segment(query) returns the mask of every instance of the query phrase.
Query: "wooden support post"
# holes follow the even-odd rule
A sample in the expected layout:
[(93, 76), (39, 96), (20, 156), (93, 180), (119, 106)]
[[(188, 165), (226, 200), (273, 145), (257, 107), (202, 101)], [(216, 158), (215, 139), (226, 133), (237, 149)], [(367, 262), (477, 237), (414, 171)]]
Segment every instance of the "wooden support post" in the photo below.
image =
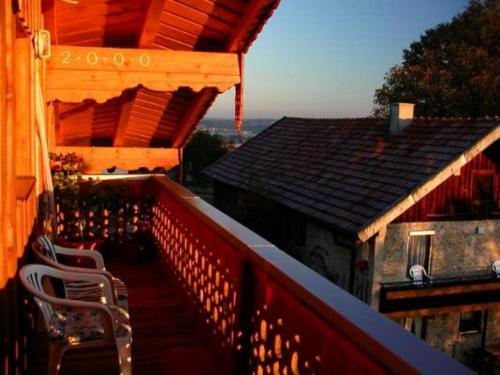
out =
[(240, 138), (240, 141), (243, 141), (242, 136), (243, 112), (244, 85), (244, 56), (246, 55), (240, 53), (238, 56), (239, 67), (240, 73), (240, 83), (235, 86), (235, 125), (236, 131)]
[(376, 235), (369, 240), (369, 280), (371, 280), (371, 287), (370, 304), (374, 309), (378, 311), (380, 299), (380, 292), (382, 276), (383, 258), (384, 254), (383, 252), (387, 227), (382, 227)]

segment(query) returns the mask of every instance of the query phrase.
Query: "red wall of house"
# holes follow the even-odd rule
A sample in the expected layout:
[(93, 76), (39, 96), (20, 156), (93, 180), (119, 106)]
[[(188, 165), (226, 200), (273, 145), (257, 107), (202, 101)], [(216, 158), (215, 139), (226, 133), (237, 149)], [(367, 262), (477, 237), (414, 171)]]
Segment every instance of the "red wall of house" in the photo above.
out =
[[(459, 176), (452, 176), (435, 189), (393, 222), (433, 221), (444, 220), (457, 220), (500, 217), (500, 140), (474, 158), (462, 168)], [(489, 190), (491, 194), (480, 193)], [(485, 195), (490, 195), (490, 199), (485, 199)]]

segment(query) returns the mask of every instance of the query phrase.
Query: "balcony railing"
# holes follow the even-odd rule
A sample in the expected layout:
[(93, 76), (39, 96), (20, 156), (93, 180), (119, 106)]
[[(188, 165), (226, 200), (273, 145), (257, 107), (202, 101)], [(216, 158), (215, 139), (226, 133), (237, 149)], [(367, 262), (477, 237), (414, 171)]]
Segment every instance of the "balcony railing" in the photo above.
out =
[[(229, 373), (277, 374), (388, 373), (469, 373), (466, 368), (402, 329), (398, 324), (377, 313), (368, 306), (295, 260), (279, 249), (171, 180), (160, 177), (152, 177), (147, 180), (133, 183), (135, 190), (140, 189), (141, 195), (133, 194), (121, 211), (122, 218), (108, 211), (105, 215), (94, 206), (79, 211), (77, 219), (90, 216), (96, 219), (94, 237), (111, 232), (102, 226), (115, 222), (112, 233), (151, 231), (165, 263), (174, 274), (192, 305), (198, 312), (206, 339), (213, 343), (214, 355), (223, 360)], [(74, 214), (67, 214), (60, 224), (70, 220), (74, 226)], [(139, 222), (138, 230), (123, 221)]]
[(435, 311), (439, 314), (439, 309), (451, 308), (455, 306), (472, 305), (478, 308), (483, 305), (486, 309), (488, 304), (493, 304), (497, 303), (500, 290), (500, 277), (492, 271), (487, 271), (452, 277), (436, 276), (419, 281), (406, 280), (381, 283), (380, 311), (396, 317), (410, 311), (422, 310)]

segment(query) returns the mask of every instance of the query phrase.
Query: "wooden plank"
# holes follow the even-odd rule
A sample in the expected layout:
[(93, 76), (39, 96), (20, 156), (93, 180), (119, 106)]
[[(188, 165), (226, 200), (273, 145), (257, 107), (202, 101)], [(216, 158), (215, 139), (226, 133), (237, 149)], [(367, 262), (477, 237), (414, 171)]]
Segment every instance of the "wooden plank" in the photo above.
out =
[(221, 93), (240, 82), (240, 71), (237, 54), (175, 51), (145, 50), (59, 46), (54, 46), (52, 56), (47, 65), (47, 101), (59, 100), (67, 102), (79, 102), (90, 97), (99, 102), (103, 102), (112, 97), (120, 95), (123, 90), (141, 85), (155, 91), (174, 91), (181, 87), (189, 87), (196, 92), (208, 87), (214, 87)]
[(472, 311), (487, 310), (498, 310), (500, 307), (500, 302), (490, 302), (486, 303), (478, 303), (469, 305), (440, 307), (436, 308), (417, 309), (405, 311), (401, 311), (395, 312), (387, 313), (383, 314), (393, 320), (414, 316), (429, 316), (443, 314), (448, 314), (464, 312)]
[(133, 99), (129, 101), (124, 101), (121, 106), (121, 110), (120, 117), (115, 135), (113, 142), (113, 146), (118, 147), (123, 146), (124, 140), (126, 136), (127, 132), (128, 125), (130, 118), (130, 113), (135, 99)]
[(51, 34), (51, 45), (58, 45), (57, 21), (56, 2), (55, 0), (46, 0), (42, 2), (42, 11), (44, 15), (44, 28), (48, 30)]
[(387, 300), (417, 298), (435, 296), (439, 296), (465, 293), (487, 291), (496, 290), (500, 291), (500, 282), (493, 282), (489, 283), (480, 283), (472, 285), (460, 285), (444, 287), (437, 287), (422, 289), (392, 291), (387, 291)]
[(238, 135), (241, 137), (241, 134), (243, 122), (244, 98), (244, 60), (245, 54), (239, 54), (240, 76), (240, 83), (236, 85), (235, 90), (235, 127)]
[(85, 163), (84, 172), (88, 174), (97, 174), (108, 168), (115, 167), (126, 170), (132, 170), (144, 167), (151, 169), (158, 167), (162, 167), (169, 169), (178, 164), (178, 154), (176, 149), (166, 148), (143, 148), (121, 147), (85, 147), (57, 146), (55, 152), (64, 154), (73, 152), (82, 157)]
[(269, 5), (269, 0), (252, 0), (248, 5), (245, 11), (244, 18), (240, 22), (238, 27), (233, 33), (230, 39), (227, 44), (226, 50), (230, 52), (247, 52), (242, 50), (242, 45), (248, 36), (248, 32), (251, 27), (258, 21), (258, 16), (261, 11), (263, 7)]
[(163, 72), (235, 75), (239, 75), (238, 57), (236, 53), (213, 52), (176, 51), (164, 50), (88, 47), (66, 46), (52, 46), (52, 56), (47, 62), (47, 70), (60, 70), (107, 71), (117, 71), (125, 73), (134, 72), (145, 73), (152, 72), (165, 73)]
[(15, 56), (20, 62), (14, 64), (16, 84), (15, 87), (16, 103), (15, 110), (15, 130), (16, 134), (15, 141), (16, 141), (15, 148), (24, 152), (16, 152), (16, 175), (26, 175), (31, 173), (31, 139), (32, 135), (31, 116), (30, 108), (32, 104), (31, 99), (31, 70), (32, 66), (31, 57), (31, 40), (28, 38), (16, 38), (14, 45)]

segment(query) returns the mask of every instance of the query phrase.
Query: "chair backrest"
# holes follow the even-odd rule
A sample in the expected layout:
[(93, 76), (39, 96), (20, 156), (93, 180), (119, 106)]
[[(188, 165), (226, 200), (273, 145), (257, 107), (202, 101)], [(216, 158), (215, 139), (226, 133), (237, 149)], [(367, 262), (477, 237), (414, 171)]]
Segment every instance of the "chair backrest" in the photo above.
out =
[(424, 276), (428, 275), (427, 274), (426, 271), (424, 267), (418, 264), (411, 266), (410, 271), (409, 269), (409, 274), (413, 281), (422, 281)]
[(54, 245), (50, 239), (47, 235), (41, 235), (37, 240), (37, 241), (42, 247), (45, 252), (44, 256), (45, 255), (55, 262), (57, 262), (57, 258), (56, 251)]
[(53, 313), (53, 309), (51, 303), (49, 303), (45, 297), (48, 296), (44, 289), (44, 282), (43, 278), (46, 276), (51, 276), (49, 267), (41, 265), (26, 265), (19, 272), (19, 277), (21, 282), (24, 287), (33, 297), (36, 303), (40, 309), (43, 315), (46, 326), (48, 327), (50, 321)]
[(500, 276), (500, 260), (496, 260), (498, 261), (493, 262), (492, 267), (493, 272), (494, 272), (498, 275), (496, 276)]

